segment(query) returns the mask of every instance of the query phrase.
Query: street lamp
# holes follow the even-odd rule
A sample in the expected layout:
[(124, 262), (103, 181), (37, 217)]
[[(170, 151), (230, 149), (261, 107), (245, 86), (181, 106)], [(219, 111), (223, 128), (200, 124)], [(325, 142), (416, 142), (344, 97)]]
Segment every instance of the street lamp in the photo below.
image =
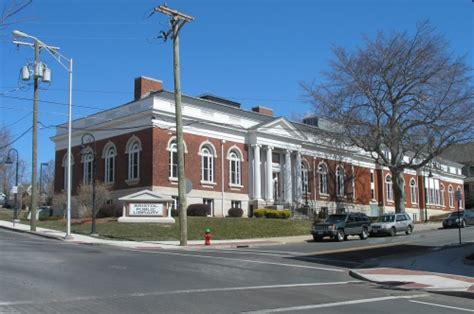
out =
[[(97, 236), (96, 227), (96, 212), (95, 205), (96, 183), (95, 177), (96, 173), (96, 144), (95, 137), (90, 133), (84, 133), (81, 138), (81, 143), (82, 151), (81, 153), (84, 157), (90, 155), (92, 158), (91, 172), (92, 182), (92, 214), (91, 235), (93, 236)], [(93, 143), (92, 151), (85, 151), (89, 143)], [(86, 138), (89, 138), (89, 141), (85, 141)]]
[(67, 58), (58, 52), (59, 48), (45, 44), (37, 38), (15, 29), (12, 33), (14, 38), (25, 38), (33, 40), (35, 43), (21, 42), (15, 40), (12, 42), (18, 46), (21, 45), (34, 47), (35, 51), (35, 73), (33, 116), (33, 148), (32, 167), (32, 212), (31, 229), (32, 231), (36, 230), (35, 222), (36, 217), (35, 213), (36, 209), (33, 204), (36, 204), (35, 198), (36, 190), (36, 183), (37, 143), (37, 110), (38, 88), (38, 80), (41, 74), (45, 74), (45, 72), (41, 73), (36, 72), (40, 65), (39, 58), (39, 53), (40, 49), (44, 49), (69, 73), (69, 95), (68, 118), (68, 129), (67, 170), (67, 222), (66, 239), (71, 238), (71, 166), (72, 152), (71, 148), (72, 128), (72, 88), (73, 58)]
[(13, 164), (13, 160), (10, 156), (11, 151), (16, 153), (16, 157), (15, 186), (13, 190), (14, 194), (14, 217), (13, 222), (19, 222), (18, 215), (17, 195), (18, 193), (18, 171), (19, 155), (18, 151), (14, 148), (11, 148), (8, 152), (7, 157), (5, 161), (5, 164)]

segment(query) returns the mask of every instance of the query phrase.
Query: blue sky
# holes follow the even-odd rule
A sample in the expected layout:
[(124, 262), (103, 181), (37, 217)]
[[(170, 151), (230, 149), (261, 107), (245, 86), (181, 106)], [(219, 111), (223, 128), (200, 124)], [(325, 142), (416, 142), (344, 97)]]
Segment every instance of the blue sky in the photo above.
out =
[[(275, 116), (290, 116), (307, 113), (312, 108), (305, 102), (298, 81), (315, 81), (327, 67), (333, 45), (353, 48), (361, 44), (363, 35), (373, 37), (377, 31), (414, 30), (417, 22), (428, 19), (447, 39), (453, 52), (458, 55), (467, 54), (470, 65), (474, 65), (474, 3), (470, 0), (395, 1), (303, 0), (282, 0), (174, 1), (168, 0), (167, 5), (195, 17), (195, 21), (185, 26), (181, 33), (181, 73), (183, 93), (189, 95), (210, 93), (241, 102), (244, 109), (260, 104), (274, 109)], [(74, 90), (73, 101), (74, 105), (94, 107), (90, 109), (74, 107), (74, 117), (78, 118), (108, 108), (123, 104), (133, 99), (133, 79), (141, 75), (163, 80), (165, 89), (173, 90), (172, 55), (171, 42), (164, 43), (155, 37), (168, 27), (167, 18), (158, 14), (145, 18), (152, 8), (163, 2), (148, 0), (41, 0), (33, 0), (33, 4), (16, 16), (17, 23), (0, 30), (0, 100), (0, 123), (9, 127), (14, 138), (31, 126), (33, 87), (19, 83), (19, 68), (33, 59), (33, 50), (25, 47), (16, 48), (11, 42), (11, 30), (17, 29), (38, 37), (48, 44), (60, 47), (63, 55), (74, 58)], [(67, 120), (67, 72), (44, 53), (41, 58), (53, 71), (52, 84), (42, 84), (40, 94), (39, 119), (44, 125), (56, 125)], [(54, 158), (54, 146), (50, 139), (55, 129), (39, 129), (38, 162), (44, 162)], [(21, 158), (31, 163), (31, 131), (13, 144), (20, 152)]]

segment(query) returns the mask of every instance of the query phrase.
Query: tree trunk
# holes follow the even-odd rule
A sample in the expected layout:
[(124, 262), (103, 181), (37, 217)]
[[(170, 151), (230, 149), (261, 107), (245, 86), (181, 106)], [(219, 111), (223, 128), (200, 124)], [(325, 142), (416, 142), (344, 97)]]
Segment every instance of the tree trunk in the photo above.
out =
[(392, 175), (393, 190), (394, 194), (395, 210), (396, 213), (404, 213), (405, 211), (405, 193), (404, 189), (403, 170), (393, 169), (391, 169)]

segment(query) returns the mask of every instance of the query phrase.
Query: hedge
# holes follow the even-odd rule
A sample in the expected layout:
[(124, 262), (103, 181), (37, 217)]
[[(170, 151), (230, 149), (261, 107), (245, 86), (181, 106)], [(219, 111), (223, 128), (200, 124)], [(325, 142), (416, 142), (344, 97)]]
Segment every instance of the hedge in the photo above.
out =
[(264, 209), (256, 209), (254, 212), (254, 217), (259, 218), (264, 217), (269, 218), (286, 219), (290, 218), (291, 215), (290, 210), (284, 210)]
[(209, 213), (210, 215), (210, 209), (209, 205), (205, 204), (198, 203), (196, 204), (192, 204), (188, 206), (187, 211), (187, 216), (193, 216), (202, 217), (206, 217)]
[(228, 217), (234, 217), (239, 218), (243, 216), (243, 210), (240, 208), (230, 208), (228, 211)]

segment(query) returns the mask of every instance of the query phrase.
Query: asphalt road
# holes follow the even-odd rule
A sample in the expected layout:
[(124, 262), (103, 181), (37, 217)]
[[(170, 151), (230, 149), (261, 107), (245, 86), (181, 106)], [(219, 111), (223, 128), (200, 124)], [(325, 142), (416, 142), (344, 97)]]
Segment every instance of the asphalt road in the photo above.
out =
[[(0, 313), (229, 313), (252, 312), (267, 313), (276, 312), (327, 313), (414, 313), (424, 311), (432, 313), (461, 313), (474, 310), (473, 300), (409, 291), (396, 291), (353, 279), (348, 274), (348, 269), (322, 263), (292, 258), (290, 252), (296, 248), (264, 249), (255, 252), (184, 250), (161, 250), (137, 251), (101, 246), (73, 244), (0, 229)], [(307, 244), (326, 245), (318, 243)]]

